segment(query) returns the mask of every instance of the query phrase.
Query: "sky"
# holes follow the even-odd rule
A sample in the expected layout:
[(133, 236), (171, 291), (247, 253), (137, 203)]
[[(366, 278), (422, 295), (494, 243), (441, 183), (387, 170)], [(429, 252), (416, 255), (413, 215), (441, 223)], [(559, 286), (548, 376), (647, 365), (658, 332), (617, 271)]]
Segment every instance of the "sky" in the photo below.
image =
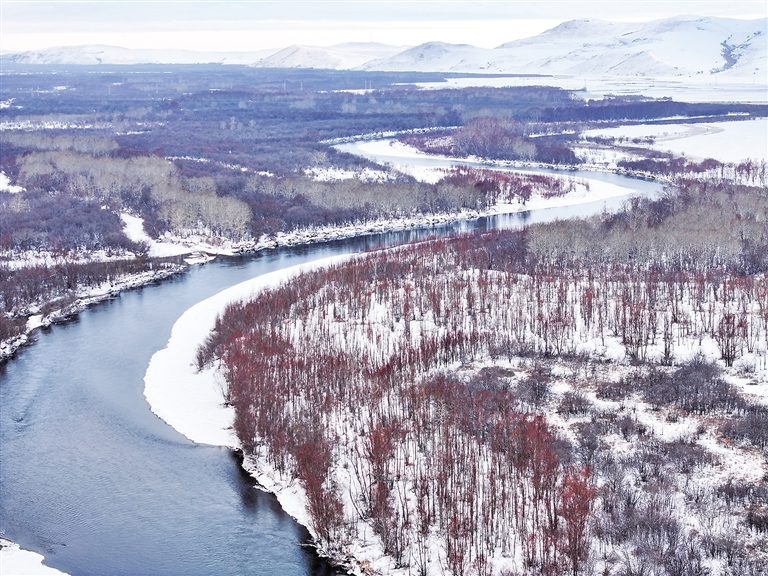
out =
[(702, 1), (685, 0), (603, 1), (553, 0), (526, 1), (376, 0), (327, 1), (323, 0), (225, 0), (0, 0), (0, 52), (6, 53), (60, 46), (104, 44), (129, 48), (181, 49), (230, 52), (275, 49), (297, 44), (326, 46), (344, 42), (380, 42), (402, 46), (413, 46), (429, 41), (464, 43), (490, 48), (512, 40), (535, 35), (564, 21), (579, 18), (598, 18), (617, 21), (645, 21), (679, 15), (721, 16), (744, 19), (763, 18), (768, 15), (768, 3), (764, 0)]

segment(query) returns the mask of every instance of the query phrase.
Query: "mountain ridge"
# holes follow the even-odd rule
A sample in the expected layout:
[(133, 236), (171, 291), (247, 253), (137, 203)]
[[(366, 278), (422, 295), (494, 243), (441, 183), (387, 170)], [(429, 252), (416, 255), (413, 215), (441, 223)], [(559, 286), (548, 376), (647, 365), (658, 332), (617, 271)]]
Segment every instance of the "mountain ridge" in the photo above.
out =
[(249, 52), (199, 52), (180, 50), (129, 49), (107, 46), (58, 47), (45, 50), (2, 55), (3, 63), (66, 65), (193, 63), (245, 64), (256, 67), (336, 69), (340, 70), (522, 74), (547, 74), (607, 76), (682, 76), (713, 75), (765, 81), (768, 56), (768, 18), (749, 20), (693, 16), (679, 16), (644, 22), (614, 22), (591, 18), (566, 21), (537, 35), (504, 43), (494, 48), (482, 48), (466, 44), (432, 41), (413, 47), (367, 42), (350, 42), (327, 46), (292, 45), (284, 48)]

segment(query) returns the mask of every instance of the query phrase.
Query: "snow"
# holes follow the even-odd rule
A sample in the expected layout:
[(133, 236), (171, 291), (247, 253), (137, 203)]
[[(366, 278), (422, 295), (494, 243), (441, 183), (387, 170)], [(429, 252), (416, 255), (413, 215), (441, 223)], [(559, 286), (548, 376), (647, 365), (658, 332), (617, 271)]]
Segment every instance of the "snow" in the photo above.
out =
[(7, 192), (11, 194), (16, 194), (25, 191), (24, 187), (12, 185), (9, 178), (5, 174), (4, 172), (0, 171), (0, 192)]
[(281, 68), (349, 69), (358, 67), (372, 60), (390, 57), (403, 51), (406, 47), (383, 44), (370, 42), (371, 43), (345, 43), (327, 47), (296, 45), (285, 48), (254, 63), (254, 67)]
[(231, 255), (240, 251), (243, 245), (227, 240), (199, 234), (188, 234), (184, 236), (174, 235), (167, 232), (162, 236), (163, 240), (154, 240), (144, 231), (142, 218), (128, 213), (121, 213), (120, 216), (124, 223), (123, 231), (130, 240), (147, 244), (149, 248), (148, 256), (153, 257), (166, 257), (183, 255), (202, 252), (217, 254)]
[(106, 122), (87, 123), (40, 120), (28, 120), (8, 121), (0, 122), (0, 131), (11, 130), (23, 130), (27, 131), (38, 130), (67, 130), (71, 129), (86, 130), (94, 129), (103, 130), (111, 129), (112, 125)]
[[(350, 256), (340, 256), (277, 272), (242, 283), (194, 306), (177, 321), (167, 348), (153, 356), (145, 377), (145, 395), (154, 412), (187, 437), (197, 442), (234, 446), (238, 443), (231, 430), (233, 411), (222, 404), (221, 387), (216, 379), (216, 367), (197, 374), (194, 367), (196, 349), (213, 326), (216, 316), (227, 304), (251, 296), (259, 290), (289, 280), (300, 272), (342, 261)], [(720, 458), (717, 464), (697, 470), (696, 481), (711, 487), (720, 485), (729, 479), (758, 480), (765, 472), (759, 452), (739, 446), (725, 445), (715, 436), (715, 428), (703, 419), (678, 417), (665, 411), (658, 412), (636, 398), (620, 403), (593, 399), (594, 403), (614, 412), (627, 410), (634, 418), (647, 426), (653, 437), (666, 441), (697, 437), (696, 443)], [(283, 508), (303, 524), (312, 527), (305, 508), (306, 497), (298, 481), (288, 474), (279, 474), (257, 456), (246, 459), (245, 467), (267, 489), (275, 492)], [(575, 353), (584, 352), (599, 359), (611, 359), (616, 362), (602, 365), (603, 377), (619, 378), (630, 371), (626, 351), (617, 338), (606, 337), (606, 346), (598, 346), (597, 339), (589, 337)], [(370, 560), (372, 566), (383, 573), (406, 573), (390, 564), (380, 543), (361, 522), (358, 526), (357, 538), (348, 551), (353, 557)], [(701, 352), (713, 359), (720, 357), (717, 347), (711, 338), (698, 339), (693, 337), (675, 346), (675, 361), (680, 362)], [(354, 488), (354, 481), (342, 460), (332, 469), (345, 500)], [(570, 374), (566, 364), (556, 366), (552, 373), (560, 380), (552, 390), (559, 395), (573, 388), (574, 378)], [(696, 526), (697, 519), (686, 502), (681, 500), (675, 504), (676, 516), (683, 519), (688, 526)], [(371, 308), (369, 316), (388, 335), (391, 331), (388, 323), (379, 318), (379, 312), (391, 308), (385, 301), (378, 309)], [(615, 435), (611, 440), (614, 450), (630, 453), (636, 448), (635, 443)], [(569, 421), (555, 413), (551, 404), (546, 410), (548, 419), (568, 433)], [(759, 394), (768, 389), (764, 381), (758, 386), (749, 385)], [(471, 369), (494, 365), (480, 359)], [(678, 481), (673, 495), (677, 500), (683, 494)], [(419, 322), (410, 322), (411, 330), (420, 333)], [(657, 352), (652, 345), (648, 357)], [(383, 336), (376, 344), (387, 341)], [(439, 547), (434, 553), (441, 554)]]
[[(760, 118), (752, 120), (687, 124), (643, 124), (588, 130), (581, 134), (585, 137), (601, 137), (628, 138), (627, 145), (645, 147), (691, 158), (714, 158), (720, 161), (737, 163), (749, 158), (758, 161), (768, 161), (768, 118)], [(636, 138), (640, 139), (653, 138), (653, 144), (641, 142), (636, 144), (630, 141)]]
[(153, 355), (144, 378), (145, 386), (144, 394), (153, 412), (182, 434), (194, 442), (235, 447), (239, 444), (231, 427), (234, 417), (234, 409), (223, 404), (222, 390), (214, 367), (198, 373), (196, 369), (196, 351), (213, 327), (217, 317), (229, 303), (243, 300), (268, 287), (275, 286), (303, 272), (316, 269), (343, 261), (350, 256), (345, 255), (327, 258), (266, 274), (231, 287), (191, 307), (175, 322), (167, 347)]
[(145, 64), (203, 64), (207, 63), (250, 64), (276, 51), (276, 49), (267, 49), (250, 52), (203, 52), (174, 49), (129, 49), (115, 46), (97, 45), (85, 45), (81, 46), (64, 46), (48, 48), (37, 52), (32, 51), (3, 55), (3, 63), (46, 65), (103, 65), (107, 64), (118, 65)]
[(764, 77), (750, 80), (713, 78), (705, 76), (671, 77), (661, 76), (651, 77), (633, 76), (561, 75), (548, 76), (494, 76), (490, 77), (474, 76), (451, 78), (441, 82), (430, 82), (414, 83), (421, 89), (443, 89), (480, 87), (550, 86), (573, 91), (575, 95), (586, 100), (591, 99), (600, 99), (612, 95), (618, 96), (641, 95), (653, 98), (662, 98), (671, 97), (680, 102), (737, 102), (764, 103), (768, 102), (768, 91)]
[[(451, 163), (482, 162), (479, 158), (458, 159), (445, 156), (428, 154), (399, 141), (390, 139), (366, 141), (336, 145), (336, 148), (345, 152), (362, 156), (373, 161), (389, 165), (394, 169), (409, 175), (423, 182), (435, 183), (446, 176), (446, 167)], [(580, 204), (612, 198), (633, 193), (633, 190), (596, 179), (586, 178), (574, 179), (576, 190), (563, 196), (545, 199), (539, 196), (534, 196), (524, 204), (516, 203), (499, 204), (488, 212), (493, 214), (512, 213), (541, 208), (560, 207)], [(541, 174), (552, 176), (551, 172), (531, 170), (516, 170), (509, 165), (512, 163), (496, 162), (497, 169), (526, 175)], [(422, 160), (442, 162), (443, 166), (418, 164)], [(571, 178), (563, 176), (566, 180)]]
[(4, 539), (0, 539), (0, 574), (3, 576), (54, 576), (61, 575), (66, 576), (66, 574), (42, 564), (44, 557), (41, 555), (30, 551), (21, 549), (18, 545)]
[(126, 213), (121, 213), (120, 216), (124, 223), (124, 227), (123, 231), (129, 239), (135, 242), (144, 242), (151, 243), (152, 241), (151, 237), (146, 233), (143, 227), (143, 219), (139, 217)]
[[(202, 63), (249, 64), (257, 67), (346, 69), (393, 71), (553, 75), (562, 77), (554, 81), (581, 85), (584, 79), (605, 79), (619, 85), (647, 79), (649, 86), (663, 78), (707, 83), (711, 80), (753, 85), (753, 92), (747, 99), (766, 102), (766, 18), (747, 20), (727, 18), (679, 16), (650, 22), (609, 22), (593, 19), (571, 20), (536, 36), (507, 43), (493, 49), (439, 42), (429, 42), (412, 48), (373, 43), (349, 43), (326, 46), (295, 45), (279, 49), (235, 53), (174, 50), (131, 50), (119, 47), (98, 45), (59, 47), (41, 51), (3, 55), (3, 63), (38, 64), (75, 64)], [(515, 80), (539, 84), (554, 80), (543, 78)], [(715, 99), (723, 98), (713, 93)]]
[(367, 167), (360, 170), (347, 170), (337, 167), (312, 167), (304, 170), (305, 175), (317, 181), (337, 181), (342, 180), (357, 179), (363, 182), (383, 182), (397, 178), (388, 172), (380, 170), (375, 170)]
[[(368, 62), (360, 69), (386, 71), (521, 73), (547, 75), (649, 77), (703, 77), (718, 76), (750, 82), (754, 80), (765, 83), (766, 61), (766, 19), (746, 20), (682, 16), (649, 22), (608, 22), (591, 19), (569, 21), (534, 37), (515, 41), (490, 49), (436, 42), (426, 43), (391, 57)], [(732, 63), (727, 62), (723, 54), (727, 42)]]
[(195, 251), (195, 247), (172, 242), (164, 242), (156, 241), (147, 234), (143, 227), (143, 218), (126, 213), (121, 213), (120, 216), (124, 223), (123, 231), (128, 238), (135, 242), (142, 242), (149, 245), (149, 256), (154, 257), (164, 257), (181, 255), (190, 253)]

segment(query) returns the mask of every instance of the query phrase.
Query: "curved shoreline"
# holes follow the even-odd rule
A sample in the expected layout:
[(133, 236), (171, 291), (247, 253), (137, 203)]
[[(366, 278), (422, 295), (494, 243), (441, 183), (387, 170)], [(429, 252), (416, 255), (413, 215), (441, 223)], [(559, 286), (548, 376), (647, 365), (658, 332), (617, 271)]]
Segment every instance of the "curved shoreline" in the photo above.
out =
[(0, 537), (0, 573), (4, 576), (21, 576), (25, 575), (44, 576), (68, 576), (67, 574), (43, 564), (44, 556), (35, 552), (24, 549), (17, 544)]
[[(198, 373), (195, 367), (196, 351), (214, 325), (217, 316), (228, 303), (249, 297), (268, 287), (275, 286), (305, 271), (312, 270), (349, 259), (353, 253), (321, 259), (269, 273), (230, 287), (188, 309), (175, 323), (167, 347), (153, 354), (145, 375), (145, 396), (153, 412), (193, 442), (236, 447), (238, 443), (232, 431), (233, 409), (222, 404), (222, 388), (216, 379), (216, 369), (210, 368)], [(606, 186), (599, 191), (594, 190), (547, 199), (534, 198), (526, 204), (499, 204), (489, 211), (439, 216), (431, 224), (443, 223), (492, 215), (513, 214), (530, 210), (568, 207), (630, 195), (632, 191), (614, 184), (602, 183)], [(327, 238), (313, 234), (314, 242), (344, 238), (342, 236)], [(311, 244), (313, 239), (305, 238), (299, 244)], [(400, 230), (383, 227), (376, 232)], [(363, 230), (357, 229), (355, 236), (366, 234)]]
[(349, 259), (352, 255), (346, 254), (321, 259), (261, 275), (228, 288), (196, 304), (183, 313), (173, 326), (171, 336), (165, 348), (156, 352), (151, 359), (144, 378), (145, 385), (144, 394), (152, 412), (193, 442), (239, 448), (239, 443), (231, 428), (234, 417), (234, 409), (223, 404), (222, 391), (216, 376), (216, 367), (197, 372), (196, 365), (196, 350), (213, 327), (217, 317), (228, 304), (254, 296), (264, 289), (278, 285), (303, 272), (320, 268)]
[[(192, 442), (229, 447), (238, 451), (241, 447), (232, 427), (234, 419), (234, 408), (224, 405), (217, 367), (210, 367), (198, 373), (196, 366), (196, 350), (214, 326), (216, 318), (228, 304), (250, 298), (268, 288), (279, 285), (302, 273), (346, 261), (356, 254), (345, 254), (320, 259), (268, 273), (234, 285), (196, 304), (183, 313), (174, 325), (167, 346), (152, 356), (144, 378), (145, 386), (144, 395), (153, 413)], [(245, 455), (241, 465), (265, 491), (273, 493), (284, 511), (315, 536), (306, 509), (306, 499), (299, 483), (272, 470), (262, 461)]]
[[(350, 258), (355, 254), (345, 254), (315, 261), (270, 273), (231, 287), (191, 307), (175, 323), (167, 346), (153, 355), (145, 376), (145, 396), (153, 412), (178, 431), (194, 442), (233, 447), (239, 444), (231, 428), (234, 416), (233, 408), (224, 407), (215, 369), (210, 369), (198, 374), (194, 367), (196, 350), (212, 327), (217, 314), (230, 302), (250, 296), (267, 287), (277, 285), (304, 271), (315, 269)], [(550, 199), (535, 199), (527, 204), (499, 204), (487, 210), (384, 219), (366, 223), (295, 231), (260, 243), (247, 252), (257, 252), (263, 249), (286, 246), (305, 245), (386, 232), (433, 226), (497, 215), (521, 213), (529, 210), (572, 206), (632, 194), (634, 190), (613, 185), (610, 194), (596, 194), (597, 190)], [(34, 342), (30, 335), (39, 327), (66, 321), (93, 304), (114, 298), (124, 291), (143, 287), (184, 271), (184, 266), (171, 271), (128, 277), (97, 294), (93, 292), (84, 294), (63, 313), (47, 318), (33, 317), (22, 335), (13, 341), (13, 349), (0, 350), (8, 353), (0, 362), (12, 358), (17, 350)], [(245, 457), (242, 466), (265, 490), (276, 495), (283, 510), (312, 533), (303, 490), (299, 483), (272, 470), (258, 459)], [(23, 550), (10, 541), (3, 541), (0, 562), (5, 563), (10, 556), (24, 560), (20, 574), (36, 574), (49, 568), (41, 564), (45, 557), (34, 552)], [(348, 558), (330, 558), (343, 567), (351, 568)], [(65, 574), (52, 569), (48, 574)]]

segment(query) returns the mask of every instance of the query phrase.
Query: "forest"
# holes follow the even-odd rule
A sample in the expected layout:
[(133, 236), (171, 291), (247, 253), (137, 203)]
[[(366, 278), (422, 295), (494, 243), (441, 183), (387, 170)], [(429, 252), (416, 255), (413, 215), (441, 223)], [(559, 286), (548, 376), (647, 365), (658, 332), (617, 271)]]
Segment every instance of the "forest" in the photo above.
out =
[(768, 573), (768, 513), (767, 500), (768, 408), (750, 390), (768, 366), (767, 194), (765, 186), (738, 185), (729, 180), (682, 178), (659, 199), (636, 199), (618, 214), (424, 242), (359, 256), (347, 263), (306, 274), (244, 302), (230, 304), (197, 354), (199, 369), (217, 369), (224, 379), (225, 401), (235, 407), (235, 429), (246, 455), (301, 483), (319, 548), (339, 559), (354, 556), (365, 565), (404, 574), (555, 575), (762, 575)]
[[(183, 237), (194, 233), (235, 240), (260, 237), (307, 226), (330, 225), (412, 214), (474, 209), (489, 202), (483, 183), (452, 179), (440, 185), (428, 185), (334, 149), (333, 141), (365, 134), (426, 130), (449, 131), (452, 154), (572, 166), (580, 162), (570, 148), (583, 127), (674, 117), (715, 120), (766, 116), (768, 106), (752, 104), (694, 104), (634, 97), (585, 100), (573, 92), (547, 87), (484, 88), (419, 90), (406, 82), (441, 80), (446, 75), (257, 69), (235, 66), (129, 66), (106, 68), (34, 68), (10, 65), (4, 72), (0, 116), (0, 170), (24, 193), (0, 193), (0, 249), (11, 255), (17, 251), (58, 249), (90, 251), (106, 248), (127, 254), (141, 251), (124, 236), (118, 213), (127, 211), (143, 218), (146, 230), (153, 239), (167, 232)], [(320, 182), (307, 171), (329, 169), (379, 172), (382, 177), (363, 186), (359, 179)], [(685, 172), (688, 164), (663, 155), (626, 167), (627, 171)], [(412, 136), (413, 143), (432, 140)]]
[[(747, 104), (692, 104), (633, 97), (586, 100), (573, 92), (544, 87), (419, 90), (407, 83), (438, 81), (451, 75), (255, 69), (235, 66), (124, 66), (92, 68), (9, 66), (5, 66), (0, 98), (0, 171), (11, 187), (0, 191), (0, 274), (2, 278), (2, 342), (23, 332), (27, 318), (46, 303), (59, 302), (61, 310), (96, 283), (95, 270), (103, 287), (119, 276), (171, 265), (148, 257), (149, 246), (126, 237), (122, 213), (141, 217), (144, 230), (152, 239), (169, 236), (180, 243), (190, 236), (207, 238), (211, 246), (233, 241), (251, 245), (279, 234), (314, 227), (342, 226), (394, 218), (487, 210), (501, 202), (525, 203), (531, 196), (551, 197), (569, 193), (573, 183), (545, 176), (505, 174), (489, 170), (449, 169), (438, 183), (429, 184), (335, 149), (334, 142), (366, 134), (399, 133), (404, 141), (429, 151), (571, 167), (579, 162), (571, 148), (583, 127), (675, 116), (710, 119), (765, 116), (767, 106)], [(726, 166), (711, 160), (699, 165), (663, 154), (637, 158), (619, 168), (627, 173), (667, 177), (694, 175), (708, 178), (728, 172), (741, 183), (764, 182), (765, 166)], [(342, 179), (317, 176), (336, 169), (353, 175)]]

